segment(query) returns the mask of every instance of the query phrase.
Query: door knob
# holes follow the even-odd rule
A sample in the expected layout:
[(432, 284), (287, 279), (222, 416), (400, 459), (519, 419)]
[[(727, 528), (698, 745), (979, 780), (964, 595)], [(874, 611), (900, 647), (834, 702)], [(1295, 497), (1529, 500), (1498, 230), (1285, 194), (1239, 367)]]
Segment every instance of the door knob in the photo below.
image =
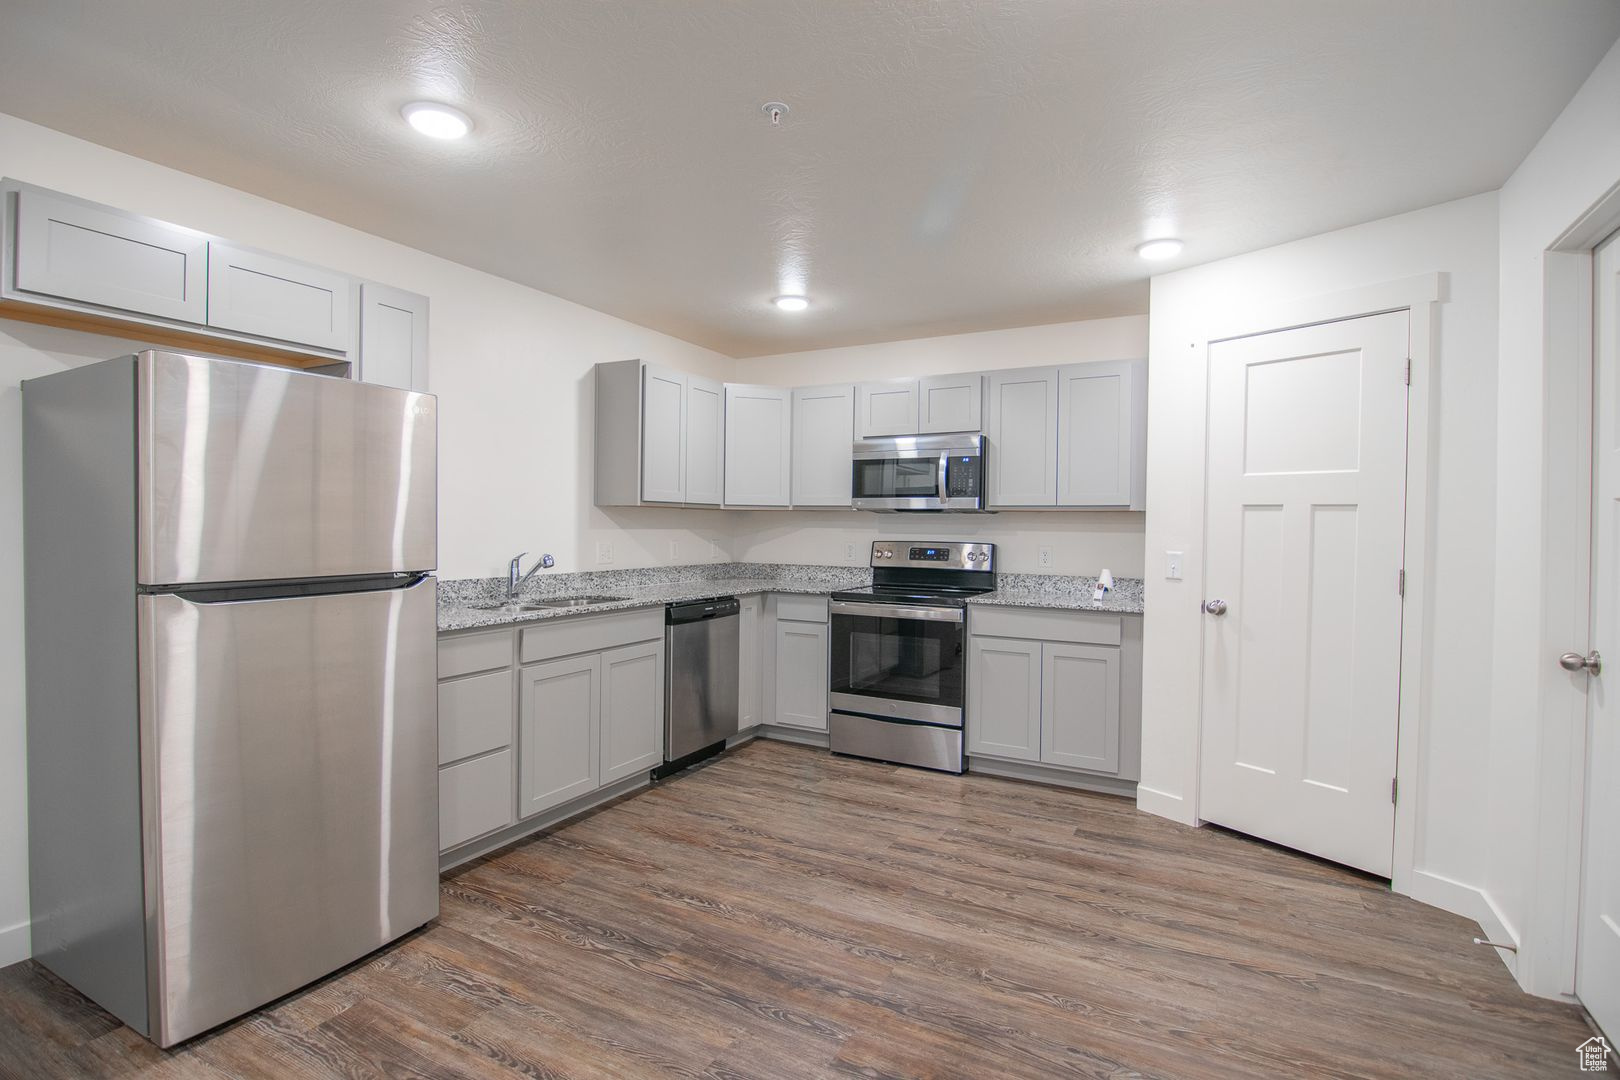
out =
[(1224, 600), (1216, 599), (1208, 602), (1204, 605), (1204, 609), (1208, 614), (1216, 616), (1224, 615), (1227, 610), (1227, 604)]
[(1574, 672), (1585, 670), (1594, 675), (1601, 674), (1602, 666), (1602, 656), (1594, 649), (1589, 655), (1585, 656), (1575, 652), (1566, 652), (1559, 657), (1559, 665), (1566, 670)]

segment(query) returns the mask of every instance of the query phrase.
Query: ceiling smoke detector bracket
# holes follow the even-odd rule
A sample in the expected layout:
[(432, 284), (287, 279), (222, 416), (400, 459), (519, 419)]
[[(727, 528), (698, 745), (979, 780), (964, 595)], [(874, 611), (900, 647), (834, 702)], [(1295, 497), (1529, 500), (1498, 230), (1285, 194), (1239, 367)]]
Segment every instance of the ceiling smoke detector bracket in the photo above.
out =
[(771, 101), (761, 106), (762, 110), (770, 119), (772, 126), (779, 126), (790, 111), (789, 106), (781, 102)]

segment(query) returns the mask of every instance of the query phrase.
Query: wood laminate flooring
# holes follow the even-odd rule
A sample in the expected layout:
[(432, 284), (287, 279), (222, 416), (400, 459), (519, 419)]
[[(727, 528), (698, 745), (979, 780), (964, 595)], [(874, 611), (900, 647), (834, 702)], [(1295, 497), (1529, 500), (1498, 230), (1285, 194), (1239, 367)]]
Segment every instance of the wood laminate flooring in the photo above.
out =
[(779, 743), (754, 742), (713, 763), (453, 872), (443, 881), (441, 917), (428, 927), (299, 994), (164, 1054), (31, 962), (0, 971), (0, 1071), (9, 1077), (636, 1077), (1209, 1077), (1254, 1076), (1518, 1077), (1575, 1073), (1575, 1046), (1590, 1034), (1575, 1008), (1523, 995), (1467, 921), (1393, 894), (1380, 882), (1216, 829), (1190, 829), (1138, 812), (1125, 800), (971, 775), (959, 778), (846, 759)]

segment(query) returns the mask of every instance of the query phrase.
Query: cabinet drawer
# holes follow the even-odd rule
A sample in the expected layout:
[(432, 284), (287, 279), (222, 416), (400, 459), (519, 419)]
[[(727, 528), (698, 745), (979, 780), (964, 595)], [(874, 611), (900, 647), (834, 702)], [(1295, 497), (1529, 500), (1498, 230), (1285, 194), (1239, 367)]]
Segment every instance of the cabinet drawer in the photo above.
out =
[(967, 617), (968, 631), (972, 635), (1118, 646), (1122, 640), (1120, 615), (1030, 608), (997, 607), (985, 605), (971, 605)]
[(20, 291), (62, 298), (186, 323), (203, 324), (206, 313), (206, 238), (192, 231), (30, 189), (16, 191), (16, 288)]
[(443, 679), (511, 666), (513, 659), (511, 630), (500, 630), (492, 632), (440, 638), (438, 644), (438, 678)]
[(438, 684), (439, 728), (439, 761), (441, 765), (507, 746), (511, 743), (513, 722), (512, 675), (510, 668), (443, 682)]
[(523, 629), (520, 653), (521, 662), (527, 664), (587, 652), (594, 652), (662, 637), (664, 633), (664, 609), (659, 607), (597, 616), (560, 618)]
[(208, 326), (343, 353), (352, 349), (351, 321), (354, 284), (346, 275), (213, 241), (208, 249)]
[(511, 749), (466, 761), (439, 770), (440, 851), (444, 851), (514, 823)]
[(828, 619), (828, 597), (818, 596), (778, 594), (776, 608), (777, 618), (783, 620), (826, 623)]

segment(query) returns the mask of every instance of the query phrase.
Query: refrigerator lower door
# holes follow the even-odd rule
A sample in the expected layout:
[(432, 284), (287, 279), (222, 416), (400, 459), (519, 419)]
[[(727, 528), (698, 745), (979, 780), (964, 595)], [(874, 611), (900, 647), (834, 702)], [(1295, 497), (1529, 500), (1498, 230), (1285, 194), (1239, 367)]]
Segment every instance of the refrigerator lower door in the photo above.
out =
[(270, 366), (149, 351), (137, 356), (137, 579), (142, 585), (159, 586), (357, 576), (433, 569), (436, 565), (436, 400), (429, 395)]
[(383, 591), (210, 603), (170, 593), (139, 597), (142, 785), (152, 1038), (162, 1047), (184, 1040), (319, 978), (435, 917), (438, 909), (437, 729), (434, 579)]

